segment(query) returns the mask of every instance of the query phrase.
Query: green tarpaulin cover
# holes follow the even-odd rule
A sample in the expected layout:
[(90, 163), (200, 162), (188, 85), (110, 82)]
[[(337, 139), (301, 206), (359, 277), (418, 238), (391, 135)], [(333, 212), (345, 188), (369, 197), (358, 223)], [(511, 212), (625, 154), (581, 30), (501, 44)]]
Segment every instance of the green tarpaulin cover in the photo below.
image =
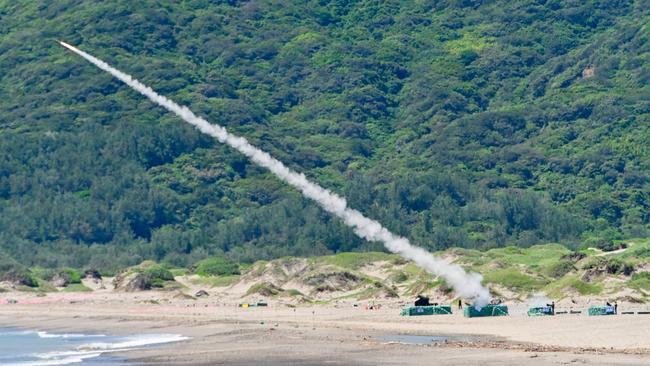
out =
[(599, 307), (595, 306), (593, 306), (588, 309), (588, 313), (590, 316), (603, 315), (615, 315), (616, 313), (615, 308), (612, 306), (603, 306)]
[(411, 306), (413, 307), (403, 308), (400, 314), (402, 316), (410, 316), (429, 315), (433, 315), (452, 314), (451, 306)]
[(472, 306), (465, 308), (464, 312), (464, 316), (469, 318), (476, 317), (499, 316), (508, 316), (508, 307), (504, 305), (487, 305), (479, 310)]
[(548, 306), (545, 306), (541, 307), (535, 307), (529, 308), (528, 313), (527, 311), (528, 316), (550, 316), (555, 315), (552, 307)]

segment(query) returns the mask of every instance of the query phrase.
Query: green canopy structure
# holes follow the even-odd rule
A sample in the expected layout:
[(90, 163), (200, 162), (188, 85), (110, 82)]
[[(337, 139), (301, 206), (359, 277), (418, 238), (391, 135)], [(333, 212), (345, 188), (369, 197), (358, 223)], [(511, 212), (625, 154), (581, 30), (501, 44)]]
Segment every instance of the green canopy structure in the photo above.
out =
[(451, 306), (413, 306), (402, 309), (400, 316), (410, 316), (433, 315), (441, 315), (452, 314)]
[(593, 306), (588, 309), (588, 315), (593, 316), (612, 315), (616, 315), (616, 309), (612, 306)]
[(533, 307), (529, 308), (527, 312), (528, 316), (551, 316), (555, 315), (553, 307), (549, 306), (543, 306), (541, 307)]
[(505, 305), (487, 305), (479, 309), (472, 306), (466, 307), (464, 310), (464, 316), (468, 318), (479, 317), (501, 316), (505, 316), (509, 315), (508, 311), (508, 307)]

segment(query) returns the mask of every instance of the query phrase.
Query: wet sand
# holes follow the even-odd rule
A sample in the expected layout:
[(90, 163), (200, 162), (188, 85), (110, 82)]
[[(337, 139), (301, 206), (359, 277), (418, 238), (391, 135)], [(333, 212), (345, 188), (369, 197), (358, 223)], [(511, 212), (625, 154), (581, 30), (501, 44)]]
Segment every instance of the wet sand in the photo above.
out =
[[(86, 331), (112, 334), (157, 333), (171, 333), (189, 336), (190, 340), (158, 347), (132, 351), (122, 355), (136, 364), (151, 365), (422, 365), (542, 365), (565, 364), (614, 365), (650, 365), (650, 315), (623, 315), (600, 317), (577, 315), (529, 318), (523, 315), (523, 307), (511, 306), (513, 316), (506, 317), (465, 319), (460, 314), (416, 317), (400, 317), (398, 304), (387, 304), (380, 310), (365, 310), (350, 303), (292, 308), (272, 302), (268, 308), (239, 309), (234, 302), (221, 302), (217, 299), (183, 300), (165, 299), (166, 294), (149, 293), (131, 294), (110, 293), (100, 295), (71, 294), (48, 298), (31, 298), (27, 295), (17, 304), (0, 305), (0, 326), (15, 326), (52, 331)], [(450, 336), (448, 340), (426, 345), (406, 344), (387, 341), (384, 336), (406, 335)]]

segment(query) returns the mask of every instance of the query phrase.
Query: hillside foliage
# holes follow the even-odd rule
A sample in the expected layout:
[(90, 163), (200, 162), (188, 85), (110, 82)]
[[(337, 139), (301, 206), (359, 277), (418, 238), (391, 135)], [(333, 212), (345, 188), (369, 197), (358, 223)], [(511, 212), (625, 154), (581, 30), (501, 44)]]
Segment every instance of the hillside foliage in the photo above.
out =
[(178, 2), (116, 0), (109, 2), (63, 0), (54, 2), (0, 1), (0, 252), (27, 266), (116, 269), (149, 259), (187, 267), (208, 256), (225, 256), (245, 262), (291, 255), (303, 256), (383, 249), (379, 244), (362, 242), (350, 229), (238, 154), (201, 134), (53, 42), (60, 38), (109, 62), (214, 123), (222, 124), (323, 186), (346, 196), (350, 205), (431, 251), (454, 247), (486, 249), (511, 245), (526, 247), (543, 242), (560, 242), (575, 248), (584, 243), (650, 236), (650, 3), (646, 0), (553, 0), (331, 1), (301, 0), (220, 1), (190, 0)]

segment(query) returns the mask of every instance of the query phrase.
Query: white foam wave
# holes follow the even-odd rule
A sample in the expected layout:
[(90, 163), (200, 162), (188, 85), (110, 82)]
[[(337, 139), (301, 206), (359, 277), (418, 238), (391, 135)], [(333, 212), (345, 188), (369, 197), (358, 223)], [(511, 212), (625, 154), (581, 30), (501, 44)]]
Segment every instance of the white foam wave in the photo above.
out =
[[(37, 354), (33, 356), (40, 360), (17, 362), (18, 363), (3, 364), (3, 366), (46, 366), (65, 365), (83, 362), (84, 360), (97, 357), (105, 353), (127, 351), (149, 346), (177, 342), (189, 339), (188, 337), (174, 334), (153, 334), (149, 335), (145, 335), (121, 337), (116, 342), (97, 342), (78, 345), (75, 350), (67, 351), (59, 351)], [(84, 337), (84, 334), (51, 334), (44, 332), (36, 332), (42, 338), (71, 338)], [(98, 336), (105, 337), (105, 335), (96, 335)]]
[(85, 344), (77, 347), (78, 350), (83, 351), (95, 351), (99, 350), (103, 351), (119, 349), (131, 349), (145, 346), (176, 342), (186, 340), (189, 338), (180, 335), (170, 334), (159, 334), (157, 335), (147, 335), (132, 337), (127, 337), (127, 340), (120, 342), (111, 343), (107, 342), (101, 342)]
[(83, 362), (84, 360), (97, 357), (101, 355), (101, 352), (84, 352), (61, 357), (57, 358), (48, 359), (44, 359), (37, 361), (28, 361), (6, 364), (3, 366), (47, 366), (66, 365), (70, 364)]
[(0, 335), (5, 336), (24, 335), (32, 334), (36, 333), (36, 331), (26, 330), (7, 330), (4, 329), (0, 330)]
[(43, 331), (38, 331), (37, 333), (40, 338), (77, 338), (98, 337), (104, 337), (106, 336), (101, 334), (97, 335), (77, 334), (77, 333), (55, 334), (50, 333)]

